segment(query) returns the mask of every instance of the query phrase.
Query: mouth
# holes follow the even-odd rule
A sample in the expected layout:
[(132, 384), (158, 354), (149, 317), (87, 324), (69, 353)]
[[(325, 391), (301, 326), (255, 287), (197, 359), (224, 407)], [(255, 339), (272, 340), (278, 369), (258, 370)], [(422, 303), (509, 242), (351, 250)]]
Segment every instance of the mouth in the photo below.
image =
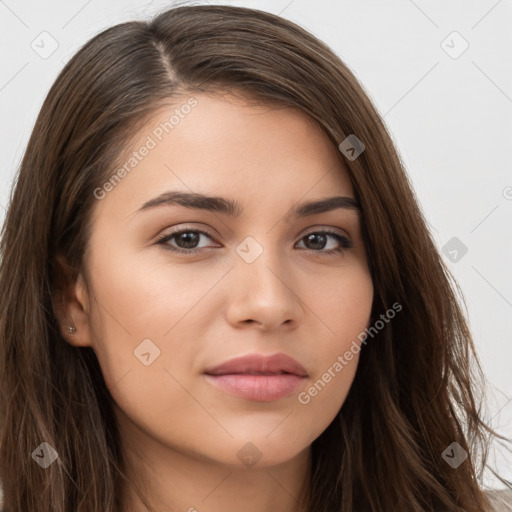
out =
[(244, 357), (233, 359), (205, 371), (204, 375), (207, 381), (221, 391), (247, 400), (264, 402), (275, 401), (292, 395), (301, 387), (308, 375), (303, 366), (292, 358), (284, 354), (276, 354), (272, 356), (253, 354)]
[(205, 372), (205, 374), (214, 376), (225, 375), (279, 375), (286, 374), (295, 375), (295, 374), (288, 372), (283, 371), (275, 372), (262, 372), (256, 371), (234, 372), (236, 371), (230, 372), (223, 371), (220, 371), (216, 372)]

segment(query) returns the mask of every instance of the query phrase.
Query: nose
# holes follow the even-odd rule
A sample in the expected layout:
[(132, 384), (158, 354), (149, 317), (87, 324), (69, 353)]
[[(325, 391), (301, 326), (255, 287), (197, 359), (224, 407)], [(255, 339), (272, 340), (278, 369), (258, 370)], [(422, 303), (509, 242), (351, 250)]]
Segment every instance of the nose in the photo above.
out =
[(254, 262), (248, 263), (241, 258), (235, 259), (235, 267), (230, 273), (230, 291), (227, 312), (228, 321), (235, 327), (256, 326), (262, 330), (273, 330), (283, 325), (291, 329), (299, 325), (303, 314), (302, 302), (296, 290), (294, 290), (292, 272), (282, 259), (277, 255), (275, 250), (266, 249)]

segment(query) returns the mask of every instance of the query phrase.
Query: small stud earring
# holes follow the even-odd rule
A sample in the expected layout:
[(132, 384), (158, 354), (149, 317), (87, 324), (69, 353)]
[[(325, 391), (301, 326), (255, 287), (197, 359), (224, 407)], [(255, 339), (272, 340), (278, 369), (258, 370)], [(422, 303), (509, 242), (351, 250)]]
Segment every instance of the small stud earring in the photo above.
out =
[(71, 325), (69, 326), (68, 327), (68, 332), (72, 334), (76, 332), (77, 330), (75, 326)]

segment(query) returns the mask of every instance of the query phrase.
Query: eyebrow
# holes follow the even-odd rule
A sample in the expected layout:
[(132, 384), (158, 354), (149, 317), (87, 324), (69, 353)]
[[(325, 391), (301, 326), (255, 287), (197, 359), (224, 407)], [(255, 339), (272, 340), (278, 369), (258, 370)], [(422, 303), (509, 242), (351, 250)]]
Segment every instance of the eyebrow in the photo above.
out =
[[(177, 205), (192, 209), (197, 209), (220, 213), (232, 217), (239, 217), (243, 211), (243, 207), (237, 201), (215, 196), (208, 196), (201, 194), (176, 191), (162, 193), (162, 194), (144, 203), (137, 213), (162, 206), (170, 206)], [(354, 210), (360, 213), (361, 209), (358, 202), (353, 198), (345, 196), (335, 196), (308, 202), (299, 203), (286, 214), (285, 218), (301, 218), (341, 208), (342, 209)]]

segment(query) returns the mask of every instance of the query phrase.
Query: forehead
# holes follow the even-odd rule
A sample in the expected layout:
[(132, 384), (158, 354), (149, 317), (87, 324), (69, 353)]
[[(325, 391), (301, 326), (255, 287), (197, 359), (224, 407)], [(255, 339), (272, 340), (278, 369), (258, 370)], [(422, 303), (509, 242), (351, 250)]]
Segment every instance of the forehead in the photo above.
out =
[(115, 182), (96, 207), (96, 216), (113, 207), (127, 215), (157, 194), (170, 190), (179, 190), (235, 198), (245, 203), (257, 198), (261, 202), (297, 202), (309, 195), (353, 195), (351, 183), (337, 149), (318, 125), (298, 108), (269, 105), (256, 105), (229, 95), (192, 94), (180, 96), (175, 102), (158, 109), (147, 123), (135, 133), (111, 173)]

